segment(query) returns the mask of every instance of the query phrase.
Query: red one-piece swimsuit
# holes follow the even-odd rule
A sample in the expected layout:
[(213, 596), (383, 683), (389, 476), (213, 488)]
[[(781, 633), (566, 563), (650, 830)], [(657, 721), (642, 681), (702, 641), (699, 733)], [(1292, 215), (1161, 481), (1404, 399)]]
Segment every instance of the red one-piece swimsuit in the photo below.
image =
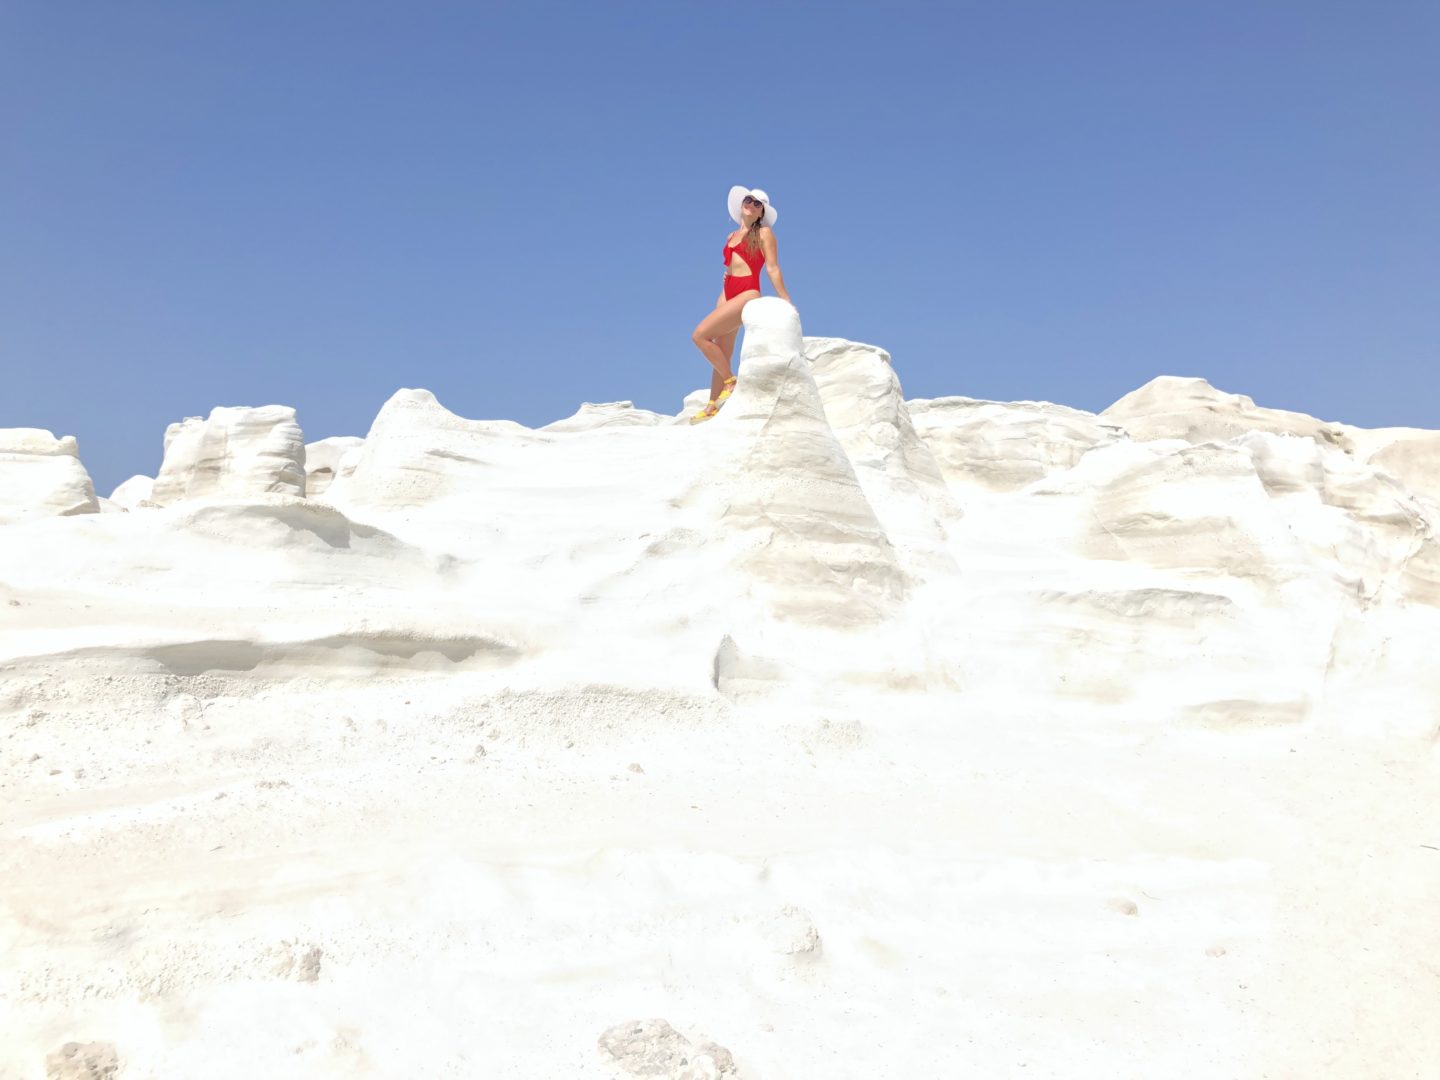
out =
[[(727, 273), (724, 279), (724, 297), (729, 299), (747, 291), (760, 291), (760, 282), (759, 273), (765, 262), (763, 249), (753, 256), (747, 253), (743, 246), (744, 236), (736, 245), (725, 244), (724, 257)], [(750, 274), (745, 276), (736, 276), (728, 273), (732, 251), (740, 252), (742, 259), (750, 270)]]

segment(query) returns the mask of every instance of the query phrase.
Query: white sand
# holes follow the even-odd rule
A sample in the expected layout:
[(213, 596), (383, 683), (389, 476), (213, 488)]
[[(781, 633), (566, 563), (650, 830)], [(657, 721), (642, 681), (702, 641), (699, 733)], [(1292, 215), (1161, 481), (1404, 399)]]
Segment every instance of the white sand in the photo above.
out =
[[(187, 428), (198, 486), (179, 455), (167, 461), (168, 507), (59, 517), (35, 503), (0, 532), (0, 1077), (87, 1076), (57, 1057), (64, 1043), (114, 1050), (121, 1080), (149, 1077), (983, 1077), (1440, 1077), (1440, 755), (1440, 550), (1429, 432), (1362, 433), (1175, 380), (1158, 380), (1098, 417), (1041, 403), (907, 402), (881, 349), (801, 334), (792, 308), (769, 298), (749, 305), (740, 388), (716, 420), (696, 427), (618, 404), (586, 407), (548, 430), (453, 417), (423, 391), (401, 391), (311, 498), (263, 490), (305, 466), (244, 410), (224, 415), (277, 463), (269, 475), (218, 429)], [(678, 1035), (621, 1037), (646, 1018), (664, 1018)], [(620, 1049), (649, 1039), (652, 1067)]]

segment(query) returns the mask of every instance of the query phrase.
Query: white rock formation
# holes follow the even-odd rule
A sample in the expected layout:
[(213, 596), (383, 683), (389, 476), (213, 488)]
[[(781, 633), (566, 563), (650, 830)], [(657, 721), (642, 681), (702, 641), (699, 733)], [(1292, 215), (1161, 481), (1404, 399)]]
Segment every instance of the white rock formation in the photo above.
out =
[(1410, 491), (1440, 506), (1440, 433), (1407, 428), (1366, 430), (1345, 426), (1344, 431), (1362, 459), (1391, 473)]
[(636, 409), (630, 400), (599, 404), (585, 402), (573, 416), (543, 426), (538, 430), (550, 432), (583, 431), (604, 427), (623, 426), (647, 427), (670, 422), (670, 418), (647, 410)]
[(777, 298), (762, 298), (746, 306), (745, 378), (720, 414), (700, 429), (714, 459), (727, 464), (712, 477), (701, 473), (695, 480), (713, 491), (721, 521), (740, 546), (736, 562), (777, 613), (804, 623), (853, 629), (892, 614), (912, 587), (835, 431), (829, 425), (817, 381), (804, 352), (800, 324), (794, 308)]
[(334, 436), (305, 444), (305, 458), (306, 480), (305, 494), (309, 497), (317, 497), (324, 494), (339, 474), (343, 462), (359, 460), (357, 451), (363, 446), (363, 438), (351, 436)]
[(142, 475), (135, 475), (120, 484), (112, 491), (109, 500), (121, 509), (128, 510), (143, 508), (152, 508), (157, 505), (152, 500), (154, 478)]
[(215, 407), (208, 418), (190, 417), (167, 428), (164, 439), (164, 460), (152, 488), (151, 500), (162, 507), (190, 499), (215, 496), (244, 497), (271, 494), (305, 495), (305, 451), (302, 433), (291, 407), (271, 405), (260, 407)]
[(1123, 425), (1132, 438), (1139, 440), (1178, 438), (1194, 443), (1234, 438), (1253, 430), (1300, 435), (1338, 446), (1344, 446), (1342, 425), (1327, 424), (1304, 414), (1256, 406), (1250, 397), (1218, 391), (1202, 378), (1162, 376), (1124, 396), (1099, 414), (1107, 421)]
[(1054, 472), (1071, 468), (1090, 450), (1125, 439), (1127, 433), (1117, 424), (1104, 424), (1092, 413), (1042, 402), (999, 403), (960, 397), (910, 400), (907, 404), (916, 429), (934, 455), (946, 481), (960, 493), (972, 489), (997, 492), (1015, 491)]
[(73, 436), (56, 437), (48, 430), (29, 428), (0, 429), (0, 524), (32, 518), (98, 513), (100, 508), (88, 473), (79, 459), (78, 444)]
[(814, 374), (828, 423), (855, 470), (864, 495), (874, 509), (900, 559), (913, 575), (954, 574), (958, 569), (948, 549), (947, 527), (961, 518), (959, 503), (952, 497), (934, 454), (918, 433), (886, 351), (836, 338), (805, 338), (804, 351)]
[(396, 392), (364, 438), (301, 446), (291, 410), (225, 410), (174, 428), (152, 501), (136, 477), (112, 497), (147, 512), (25, 517), (0, 527), (0, 939), (0, 1074), (22, 1076), (92, 1058), (139, 1076), (192, 1076), (229, 1061), (249, 1075), (566, 1077), (1121, 1076), (1204, 1078), (1423, 1076), (1439, 1057), (1436, 895), (1440, 895), (1440, 573), (1439, 432), (1349, 427), (1255, 405), (1196, 380), (1159, 379), (1098, 415), (1041, 402), (905, 401), (890, 356), (872, 345), (804, 335), (793, 307), (767, 297), (748, 304), (738, 389), (717, 417), (701, 426), (611, 402), (542, 428), (458, 417), (420, 388)]
[(489, 454), (531, 434), (529, 429), (509, 421), (469, 421), (456, 416), (440, 405), (431, 392), (422, 389), (400, 389), (385, 403), (359, 449), (349, 475), (333, 481), (327, 497), (384, 511), (424, 506), (454, 496), (471, 497), (482, 493), (486, 476), (495, 466)]

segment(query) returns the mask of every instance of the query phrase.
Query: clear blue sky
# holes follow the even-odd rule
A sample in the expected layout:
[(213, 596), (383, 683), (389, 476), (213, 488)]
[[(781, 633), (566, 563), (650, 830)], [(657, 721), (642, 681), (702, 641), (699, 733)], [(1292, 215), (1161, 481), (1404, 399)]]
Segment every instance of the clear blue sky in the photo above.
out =
[(0, 0), (0, 426), (35, 426), (75, 435), (101, 495), (132, 473), (157, 471), (165, 424), (222, 405), (293, 404), (308, 438), (363, 433), (397, 387), (427, 387), (458, 415), (542, 424), (572, 413), (582, 401), (623, 400), (668, 413), (709, 373), (688, 335), (718, 296), (730, 185), (765, 187), (777, 207), (780, 262), (807, 334), (846, 337), (889, 349), (908, 396), (1046, 399), (1096, 411), (1158, 374), (1196, 375), (1262, 403), (1365, 426), (1440, 424), (1440, 5), (1431, 0), (968, 3), (479, 3), (270, 0)]

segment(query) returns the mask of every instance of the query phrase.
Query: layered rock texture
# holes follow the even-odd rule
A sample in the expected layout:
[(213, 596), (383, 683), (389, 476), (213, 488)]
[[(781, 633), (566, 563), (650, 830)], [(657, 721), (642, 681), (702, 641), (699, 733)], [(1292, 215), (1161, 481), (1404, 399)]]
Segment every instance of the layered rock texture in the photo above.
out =
[(90, 477), (80, 461), (77, 442), (73, 436), (55, 437), (50, 431), (28, 428), (0, 429), (0, 524), (29, 519), (95, 513), (100, 509)]
[(331, 437), (306, 444), (304, 457), (306, 477), (305, 493), (311, 497), (322, 496), (338, 476), (347, 475), (357, 459), (364, 440), (357, 437), (340, 436)]
[(161, 506), (209, 496), (243, 497), (268, 494), (305, 495), (305, 446), (293, 407), (273, 406), (258, 407), (216, 407), (208, 418), (190, 417), (167, 428), (164, 438), (164, 458), (149, 499)]
[(1268, 408), (1195, 379), (1158, 378), (1097, 415), (1048, 403), (905, 398), (890, 355), (875, 346), (803, 334), (793, 307), (768, 297), (749, 303), (737, 392), (708, 424), (609, 402), (540, 428), (455, 416), (426, 389), (398, 390), (363, 437), (305, 442), (290, 408), (226, 408), (170, 426), (159, 476), (126, 481), (100, 510), (71, 441), (28, 430), (0, 433), (5, 525), (0, 531), (0, 882), (0, 1076), (100, 1067), (122, 1076), (466, 1077), (1421, 1076), (1440, 1056), (1436, 1022), (1440, 822), (1440, 433), (1360, 429)]

